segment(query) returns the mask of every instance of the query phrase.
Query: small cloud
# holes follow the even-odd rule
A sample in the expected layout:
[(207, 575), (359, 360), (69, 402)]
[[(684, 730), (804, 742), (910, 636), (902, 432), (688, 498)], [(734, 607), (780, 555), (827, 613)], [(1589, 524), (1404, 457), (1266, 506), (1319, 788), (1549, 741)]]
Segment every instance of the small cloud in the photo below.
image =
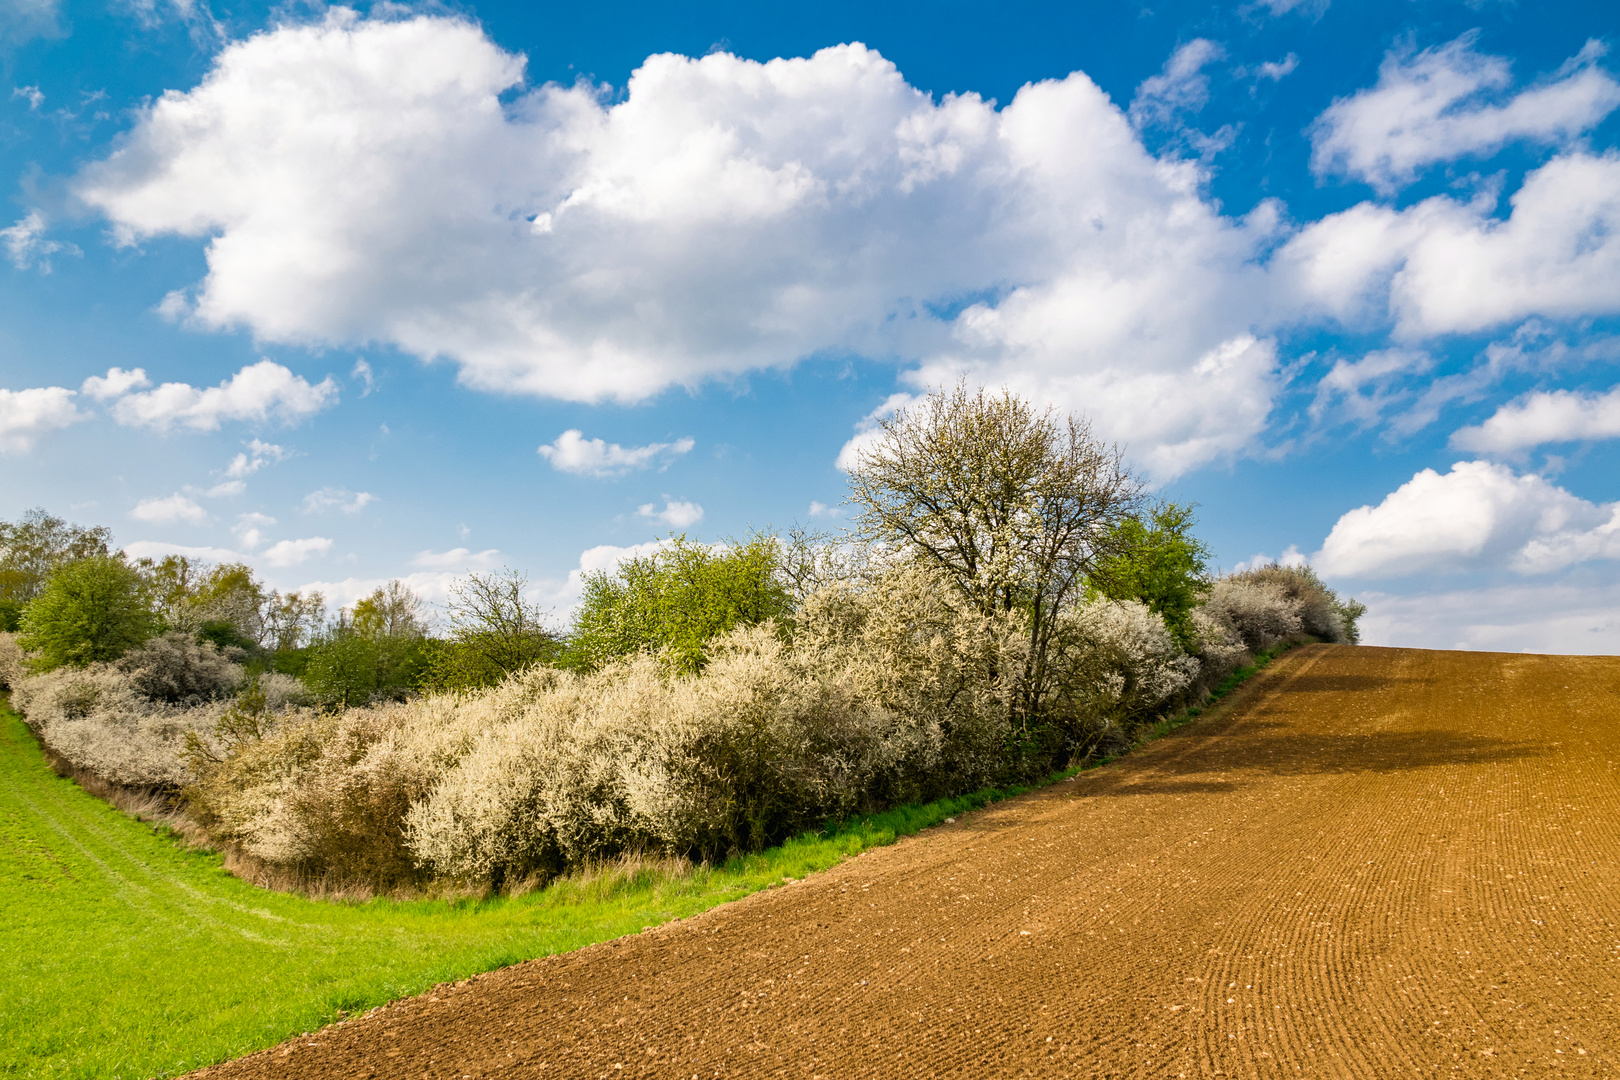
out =
[(184, 495), (177, 493), (165, 498), (150, 498), (139, 501), (129, 516), (136, 520), (154, 524), (181, 522), (192, 524), (202, 524), (208, 520), (208, 514), (203, 508)]
[(169, 291), (154, 308), (154, 312), (167, 321), (174, 322), (182, 321), (191, 312), (191, 304), (187, 291), (183, 288)]
[(289, 452), (279, 445), (266, 443), (256, 438), (247, 443), (248, 453), (238, 453), (224, 471), (226, 476), (233, 479), (241, 479), (258, 471), (266, 465), (280, 462), (290, 456)]
[(241, 495), (246, 489), (245, 483), (240, 480), (227, 480), (205, 490), (205, 495), (210, 498), (231, 497)]
[(844, 512), (843, 507), (835, 506), (812, 500), (808, 512), (810, 517), (814, 518), (819, 517), (835, 518), (843, 516)]
[(0, 453), (28, 452), (41, 436), (51, 431), (62, 429), (89, 417), (78, 411), (73, 401), (74, 391), (59, 387), (44, 387), (15, 391), (0, 389)]
[(880, 437), (882, 422), (917, 401), (920, 397), (902, 392), (893, 394), (877, 407), (856, 423), (855, 434), (842, 446), (835, 463), (837, 468), (847, 472), (857, 464), (861, 455)]
[(332, 546), (333, 540), (322, 537), (312, 537), (303, 539), (279, 541), (264, 552), (264, 560), (273, 567), (283, 568), (300, 564), (317, 555), (325, 554)]
[(1268, 10), (1272, 16), (1280, 16), (1296, 11), (1313, 18), (1318, 18), (1330, 7), (1330, 0), (1259, 0), (1240, 9), (1240, 13), (1247, 13), (1262, 9)]
[(1270, 61), (1260, 64), (1254, 71), (1256, 77), (1278, 81), (1296, 71), (1299, 62), (1297, 54), (1291, 52), (1281, 61)]
[(1450, 437), (1450, 445), (1460, 449), (1499, 454), (1514, 454), (1543, 445), (1620, 438), (1620, 386), (1602, 394), (1586, 393), (1559, 390), (1526, 394), (1501, 407), (1481, 425), (1461, 428)]
[(701, 520), (705, 514), (702, 507), (694, 502), (672, 501), (666, 497), (664, 508), (660, 510), (655, 509), (655, 504), (651, 503), (640, 506), (637, 511), (638, 516), (662, 522), (673, 528), (680, 529), (688, 528)]
[(176, 425), (200, 431), (216, 430), (226, 420), (265, 422), (274, 418), (290, 425), (336, 403), (338, 390), (330, 376), (314, 386), (282, 365), (265, 360), (245, 367), (218, 386), (199, 389), (182, 382), (165, 383), (149, 391), (123, 396), (112, 410), (115, 420), (126, 426), (143, 426), (165, 431)]
[(351, 492), (344, 488), (325, 487), (306, 496), (302, 504), (304, 513), (318, 513), (336, 509), (348, 514), (355, 514), (371, 503), (377, 501), (377, 497), (368, 492)]
[(143, 368), (126, 370), (116, 366), (108, 369), (106, 376), (92, 376), (84, 380), (80, 390), (83, 394), (98, 401), (104, 401), (122, 396), (132, 390), (151, 384)]
[(37, 111), (45, 100), (45, 96), (38, 86), (32, 85), (14, 88), (12, 99), (22, 98), (28, 100), (30, 111)]
[(363, 389), (360, 396), (364, 398), (370, 394), (374, 387), (374, 381), (373, 370), (367, 361), (359, 358), (351, 371), (350, 379), (363, 382)]
[(426, 550), (418, 553), (412, 560), (412, 565), (429, 570), (450, 570), (489, 569), (499, 565), (501, 552), (497, 549), (489, 549), (479, 552), (473, 552), (463, 546), (442, 553)]
[(1199, 37), (1177, 48), (1159, 74), (1149, 77), (1140, 84), (1128, 110), (1132, 124), (1139, 129), (1155, 125), (1172, 126), (1179, 124), (1181, 114), (1199, 112), (1209, 100), (1209, 79), (1203, 72), (1203, 67), (1225, 57), (1225, 51), (1219, 44)]
[(244, 548), (250, 551), (259, 546), (263, 541), (263, 528), (276, 524), (276, 518), (257, 512), (249, 512), (239, 516), (237, 524), (233, 527), (233, 531)]
[(601, 478), (619, 476), (631, 471), (647, 468), (660, 458), (672, 458), (691, 452), (696, 442), (688, 436), (671, 442), (627, 448), (617, 444), (610, 444), (599, 438), (586, 440), (579, 429), (570, 429), (559, 436), (554, 443), (539, 447), (537, 452), (559, 471)]
[(55, 254), (82, 256), (82, 251), (74, 244), (43, 239), (47, 223), (39, 211), (33, 211), (13, 225), (0, 231), (0, 244), (3, 244), (14, 267), (19, 270), (26, 270), (36, 266), (43, 273), (51, 273), (52, 267), (49, 257)]

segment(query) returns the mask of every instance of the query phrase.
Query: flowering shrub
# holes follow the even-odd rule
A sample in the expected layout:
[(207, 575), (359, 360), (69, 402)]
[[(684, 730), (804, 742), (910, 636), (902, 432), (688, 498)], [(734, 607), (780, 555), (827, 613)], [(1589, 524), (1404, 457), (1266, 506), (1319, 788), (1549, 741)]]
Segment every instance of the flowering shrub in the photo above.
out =
[(47, 745), (71, 762), (116, 783), (184, 788), (192, 815), (214, 836), (268, 863), (385, 888), (437, 878), (497, 884), (632, 850), (714, 858), (761, 847), (835, 816), (975, 789), (1063, 764), (1073, 756), (1123, 749), (1145, 723), (1198, 696), (1254, 652), (1308, 632), (1346, 634), (1346, 607), (1312, 577), (1273, 569), (1217, 580), (1188, 620), (1189, 652), (1145, 603), (1097, 598), (1061, 609), (1044, 669), (1031, 674), (1030, 634), (1020, 611), (986, 615), (930, 571), (908, 564), (843, 575), (801, 596), (791, 622), (740, 626), (706, 643), (700, 670), (673, 653), (633, 652), (586, 673), (534, 665), (490, 687), (328, 712), (300, 708), (297, 682), (271, 673), (249, 681), (225, 653), (180, 634), (158, 637), (116, 662), (27, 676), (13, 636), (0, 634), (0, 676)]
[(18, 633), (0, 631), (0, 690), (8, 690), (14, 687), (18, 681), (28, 673), (24, 665), (24, 653), (17, 641)]
[[(133, 671), (123, 664), (93, 663), (81, 668), (62, 667), (40, 674), (26, 674), (10, 679), (12, 703), (27, 719), (46, 747), (73, 765), (118, 785), (177, 788), (191, 781), (193, 772), (187, 762), (188, 738), (212, 744), (216, 738), (215, 729), (231, 704), (224, 698), (186, 705), (149, 696), (143, 690), (143, 676), (154, 669), (136, 665)], [(264, 691), (271, 708), (284, 712), (303, 692), (295, 679), (272, 674), (264, 677)], [(218, 657), (202, 654), (205, 669), (216, 673), (223, 684), (234, 686), (241, 682), (241, 666), (225, 663), (226, 671), (215, 667)], [(178, 669), (174, 651), (164, 651), (156, 662), (170, 676)], [(0, 658), (7, 652), (0, 643)]]
[(1199, 659), (1183, 653), (1161, 618), (1141, 602), (1098, 599), (1064, 611), (1054, 640), (1052, 708), (1067, 724), (1076, 750), (1117, 749), (1128, 743), (1138, 723), (1154, 717), (1193, 683), (1201, 668)]

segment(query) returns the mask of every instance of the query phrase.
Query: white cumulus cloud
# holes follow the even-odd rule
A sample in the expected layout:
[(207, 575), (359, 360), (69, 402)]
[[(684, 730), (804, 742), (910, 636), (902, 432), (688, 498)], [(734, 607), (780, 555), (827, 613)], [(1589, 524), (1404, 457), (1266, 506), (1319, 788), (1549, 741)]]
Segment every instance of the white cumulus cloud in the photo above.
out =
[(559, 471), (595, 477), (611, 477), (648, 467), (660, 459), (667, 460), (688, 453), (696, 444), (690, 436), (670, 442), (627, 448), (615, 443), (610, 444), (599, 438), (585, 439), (581, 430), (571, 429), (563, 433), (552, 443), (538, 448), (538, 453)]
[[(1261, 429), (1275, 391), (1275, 350), (1255, 326), (1265, 311), (1263, 256), (1280, 225), (1275, 205), (1235, 221), (1202, 196), (1199, 166), (1152, 156), (1122, 111), (1083, 73), (1026, 86), (1002, 109), (970, 93), (932, 100), (879, 54), (856, 43), (762, 64), (729, 55), (648, 57), (617, 96), (583, 86), (524, 88), (522, 59), (495, 46), (476, 25), (448, 16), (370, 21), (336, 8), (320, 23), (280, 26), (224, 48), (199, 86), (167, 94), (144, 109), (119, 150), (80, 174), (75, 189), (129, 240), (176, 233), (206, 241), (209, 271), (184, 300), (199, 326), (246, 326), (262, 339), (324, 345), (383, 341), (425, 358), (451, 358), (471, 386), (585, 401), (643, 399), (670, 385), (787, 364), (829, 348), (922, 357), (918, 385), (948, 371), (991, 382), (1016, 373), (1023, 389), (1060, 406), (1085, 409), (1157, 470), (1178, 471), (1244, 447)], [(1196, 73), (1164, 93), (1189, 102)]]
[(267, 548), (263, 555), (264, 560), (272, 567), (284, 568), (300, 564), (315, 556), (325, 554), (332, 548), (333, 540), (323, 537), (311, 537), (300, 539), (279, 541)]
[(1505, 465), (1480, 461), (1456, 462), (1448, 474), (1425, 468), (1376, 506), (1363, 506), (1342, 515), (1311, 562), (1326, 575), (1336, 577), (1389, 578), (1421, 573), (1505, 568), (1522, 573), (1546, 573), (1591, 559), (1620, 557), (1620, 503), (1597, 506), (1535, 474), (1519, 475)]
[(75, 391), (60, 387), (44, 387), (19, 390), (0, 389), (0, 453), (18, 453), (30, 451), (42, 436), (52, 431), (59, 430), (87, 417), (79, 412), (74, 402)]
[(1546, 444), (1615, 438), (1620, 437), (1620, 386), (1603, 394), (1583, 393), (1564, 390), (1530, 393), (1502, 406), (1482, 424), (1460, 429), (1451, 436), (1450, 445), (1459, 449), (1484, 453), (1510, 454)]
[(704, 515), (703, 508), (695, 502), (670, 500), (666, 497), (663, 509), (658, 509), (655, 503), (642, 504), (637, 511), (638, 516), (662, 522), (675, 529), (685, 529), (701, 521)]
[(1425, 166), (1470, 155), (1488, 154), (1517, 139), (1549, 144), (1565, 143), (1596, 125), (1620, 104), (1620, 83), (1594, 64), (1607, 50), (1594, 39), (1551, 79), (1499, 101), (1513, 80), (1507, 59), (1478, 53), (1472, 47), (1477, 35), (1471, 32), (1447, 44), (1412, 55), (1411, 50), (1395, 50), (1385, 56), (1377, 85), (1335, 102), (1312, 125), (1312, 169), (1319, 175), (1337, 173), (1361, 179), (1388, 194), (1412, 181)]
[(202, 431), (217, 430), (224, 421), (266, 422), (273, 419), (291, 425), (335, 403), (338, 391), (331, 377), (313, 385), (280, 364), (265, 360), (241, 369), (237, 374), (217, 386), (200, 389), (181, 382), (165, 383), (153, 389), (120, 397), (113, 407), (113, 416), (120, 424), (167, 430), (176, 426)]
[(1405, 647), (1569, 654), (1620, 654), (1620, 584), (1565, 580), (1397, 595), (1359, 591), (1356, 596), (1370, 608), (1359, 622), (1364, 644)]
[(1401, 210), (1366, 202), (1306, 226), (1279, 251), (1273, 270), (1298, 291), (1299, 303), (1351, 324), (1393, 320), (1398, 338), (1413, 340), (1445, 334), (1474, 332), (1536, 315), (1566, 317), (1620, 312), (1620, 155), (1612, 151), (1601, 155), (1575, 151), (1558, 157), (1532, 172), (1511, 198), (1511, 212), (1505, 220), (1493, 217), (1494, 200), (1487, 198), (1465, 203), (1442, 195)]
[(208, 520), (208, 513), (190, 498), (178, 493), (166, 497), (141, 499), (130, 513), (130, 517), (136, 520), (156, 524), (183, 522), (191, 524), (202, 524)]

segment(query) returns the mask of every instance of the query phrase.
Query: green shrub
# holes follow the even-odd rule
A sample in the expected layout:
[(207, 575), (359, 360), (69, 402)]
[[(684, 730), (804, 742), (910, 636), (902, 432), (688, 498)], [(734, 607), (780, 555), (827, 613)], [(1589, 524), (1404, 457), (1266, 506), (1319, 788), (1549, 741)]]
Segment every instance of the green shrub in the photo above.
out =
[(1113, 601), (1140, 601), (1160, 616), (1182, 649), (1191, 651), (1198, 636), (1191, 614), (1211, 589), (1207, 576), (1208, 547), (1190, 534), (1193, 523), (1192, 507), (1166, 502), (1153, 508), (1145, 517), (1130, 517), (1114, 526), (1101, 546), (1107, 553), (1098, 560), (1088, 579), (1092, 590)]
[(612, 575), (603, 570), (585, 577), (582, 602), (564, 660), (565, 665), (591, 672), (616, 659), (644, 652), (662, 653), (682, 672), (696, 672), (705, 664), (707, 643), (737, 626), (754, 626), (769, 620), (787, 621), (792, 615), (792, 598), (782, 574), (781, 549), (776, 537), (759, 534), (742, 543), (715, 547), (689, 542), (682, 535), (660, 551), (622, 563)]
[(141, 574), (120, 557), (90, 556), (57, 569), (39, 596), (30, 603), (21, 625), (20, 647), (37, 654), (34, 664), (37, 670), (49, 670), (66, 665), (81, 667), (90, 663), (116, 660), (131, 649), (145, 642), (162, 628), (159, 617), (152, 610), (150, 596)]
[(349, 707), (381, 700), (400, 700), (419, 687), (426, 676), (432, 653), (423, 639), (366, 633), (351, 625), (342, 625), (328, 632), (307, 649), (307, 660), (299, 674), (317, 703), (329, 707)]

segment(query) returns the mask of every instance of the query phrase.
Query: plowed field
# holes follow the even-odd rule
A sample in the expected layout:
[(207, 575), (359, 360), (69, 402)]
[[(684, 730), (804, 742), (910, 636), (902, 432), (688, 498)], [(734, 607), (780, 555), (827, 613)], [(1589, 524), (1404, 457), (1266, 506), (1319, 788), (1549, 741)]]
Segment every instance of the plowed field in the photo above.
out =
[(1620, 660), (1317, 646), (1291, 653), (1247, 687), (1234, 706), (1109, 768), (964, 818), (803, 881), (607, 945), (519, 965), (395, 1005), (211, 1071), (208, 1077), (570, 1077), (915, 1076), (1308, 1077), (1616, 1075), (1620, 1064)]

